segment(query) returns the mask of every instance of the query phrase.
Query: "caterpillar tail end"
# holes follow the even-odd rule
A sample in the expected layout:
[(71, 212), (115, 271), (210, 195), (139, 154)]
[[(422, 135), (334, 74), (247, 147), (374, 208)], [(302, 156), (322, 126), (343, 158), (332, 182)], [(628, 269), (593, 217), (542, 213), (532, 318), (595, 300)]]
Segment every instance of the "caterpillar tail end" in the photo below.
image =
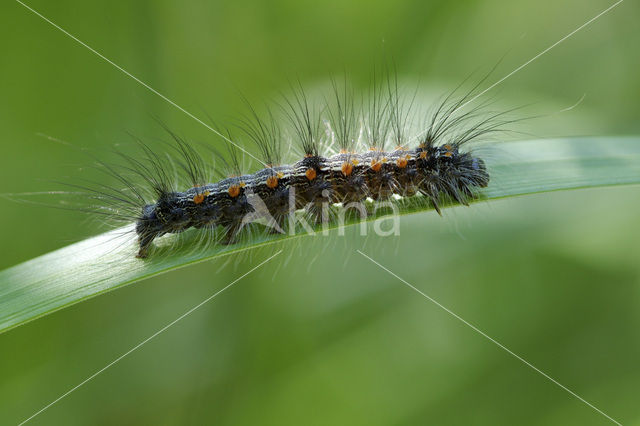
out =
[(473, 169), (476, 173), (475, 179), (477, 186), (483, 188), (487, 187), (490, 179), (489, 175), (487, 171), (485, 162), (481, 159), (477, 157), (473, 159), (472, 166)]

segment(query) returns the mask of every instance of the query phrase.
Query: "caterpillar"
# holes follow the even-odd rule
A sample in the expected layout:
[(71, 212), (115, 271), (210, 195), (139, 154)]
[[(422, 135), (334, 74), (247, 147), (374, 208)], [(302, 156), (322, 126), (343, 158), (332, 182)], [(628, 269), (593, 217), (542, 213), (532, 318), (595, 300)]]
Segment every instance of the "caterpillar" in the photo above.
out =
[[(332, 93), (321, 106), (311, 102), (301, 84), (292, 85), (292, 94), (277, 105), (277, 111), (268, 106), (262, 115), (245, 99), (249, 111), (235, 125), (247, 139), (257, 146), (263, 167), (253, 173), (242, 174), (238, 151), (249, 152), (235, 143), (230, 128), (224, 128), (229, 153), (228, 158), (209, 146), (213, 158), (221, 161), (228, 174), (215, 182), (207, 179), (212, 166), (194, 145), (164, 126), (171, 137), (171, 163), (148, 144), (138, 139), (141, 156), (120, 155), (126, 162), (116, 166), (99, 161), (103, 170), (124, 185), (124, 189), (102, 185), (91, 187), (71, 185), (87, 191), (102, 204), (89, 209), (111, 218), (135, 222), (138, 258), (148, 258), (154, 240), (166, 234), (176, 234), (192, 228), (204, 231), (203, 239), (216, 239), (221, 244), (234, 244), (245, 225), (265, 218), (269, 232), (285, 233), (288, 218), (297, 211), (304, 211), (315, 224), (330, 222), (332, 209), (356, 209), (367, 215), (362, 203), (422, 197), (440, 214), (443, 201), (467, 205), (491, 180), (484, 161), (467, 148), (469, 143), (489, 134), (503, 130), (505, 125), (516, 121), (506, 117), (510, 111), (486, 111), (488, 101), (462, 112), (481, 83), (477, 83), (467, 94), (456, 96), (459, 86), (424, 114), (414, 113), (415, 96), (409, 100), (399, 94), (397, 75), (376, 82), (375, 73), (369, 94), (356, 102), (353, 89), (332, 79)], [(282, 160), (282, 150), (285, 140), (302, 150), (298, 160), (288, 164)], [(190, 187), (174, 185), (171, 170), (173, 162)], [(407, 136), (417, 121), (424, 130), (416, 136)], [(142, 178), (136, 182), (122, 171)]]

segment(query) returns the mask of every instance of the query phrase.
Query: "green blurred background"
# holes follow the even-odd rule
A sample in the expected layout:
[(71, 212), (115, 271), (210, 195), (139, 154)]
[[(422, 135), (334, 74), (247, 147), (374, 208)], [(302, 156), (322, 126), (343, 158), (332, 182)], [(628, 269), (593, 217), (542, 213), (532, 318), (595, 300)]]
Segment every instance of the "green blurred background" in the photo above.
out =
[[(34, 419), (31, 424), (221, 424), (346, 424), (350, 425), (481, 424), (608, 424), (607, 419), (376, 267), (354, 251), (359, 248), (623, 424), (640, 424), (640, 344), (639, 187), (616, 187), (544, 194), (446, 210), (444, 220), (432, 212), (402, 218), (401, 237), (356, 236), (307, 237), (282, 247), (285, 253)], [(515, 68), (611, 4), (601, 0), (369, 1), (58, 1), (30, 0), (28, 4), (190, 111), (222, 122), (242, 111), (239, 90), (253, 101), (273, 98), (295, 77), (311, 88), (347, 71), (355, 85), (364, 85), (379, 59), (392, 57), (403, 79), (449, 90), (474, 70), (491, 68), (506, 52), (495, 79)], [(100, 152), (118, 144), (126, 150), (131, 141), (127, 131), (150, 140), (162, 134), (152, 116), (158, 116), (179, 132), (199, 140), (213, 140), (208, 131), (13, 1), (0, 4), (0, 125), (3, 131), (0, 194), (48, 190), (52, 180), (68, 180), (89, 162), (85, 153), (42, 135)], [(0, 335), (0, 424), (20, 422), (272, 253), (273, 246), (172, 272), (89, 300)], [(538, 136), (639, 134), (640, 130), (639, 30), (640, 6), (629, 0), (505, 82), (494, 94), (512, 104), (535, 103), (541, 111), (555, 111), (571, 105), (586, 92), (585, 101), (577, 109), (538, 120), (527, 130)], [(102, 231), (79, 213), (37, 208), (0, 199), (0, 216), (4, 225), (0, 267), (7, 267)]]

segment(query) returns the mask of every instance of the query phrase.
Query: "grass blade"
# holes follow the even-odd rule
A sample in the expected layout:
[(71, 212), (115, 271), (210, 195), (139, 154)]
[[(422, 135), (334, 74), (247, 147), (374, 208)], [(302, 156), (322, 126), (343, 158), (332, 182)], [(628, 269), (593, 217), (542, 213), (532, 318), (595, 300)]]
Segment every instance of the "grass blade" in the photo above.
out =
[[(134, 257), (135, 249), (131, 243), (125, 245), (118, 236), (127, 229), (123, 228), (99, 235), (33, 259), (0, 272), (0, 333), (69, 305), (128, 284), (201, 261), (304, 235), (264, 235), (253, 238), (250, 244), (231, 246), (216, 246), (203, 250), (194, 251), (188, 244), (172, 248), (169, 255), (159, 255), (143, 261)], [(483, 192), (485, 200), (551, 191), (591, 187), (640, 183), (640, 137), (593, 137), (581, 138), (525, 141), (487, 144), (478, 148), (478, 155), (486, 160), (492, 177), (491, 185)], [(406, 214), (429, 210), (423, 204), (409, 203), (401, 207), (401, 213)], [(196, 238), (198, 234), (192, 233), (190, 238)]]

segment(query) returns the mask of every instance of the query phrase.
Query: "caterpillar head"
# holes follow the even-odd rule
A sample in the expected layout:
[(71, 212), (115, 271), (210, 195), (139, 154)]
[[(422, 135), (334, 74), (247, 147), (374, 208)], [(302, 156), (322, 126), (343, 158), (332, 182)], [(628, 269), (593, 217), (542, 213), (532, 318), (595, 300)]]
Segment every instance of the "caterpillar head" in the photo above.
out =
[(179, 232), (189, 226), (190, 217), (186, 208), (185, 200), (178, 193), (173, 192), (162, 195), (156, 204), (154, 214), (162, 224), (164, 232)]

